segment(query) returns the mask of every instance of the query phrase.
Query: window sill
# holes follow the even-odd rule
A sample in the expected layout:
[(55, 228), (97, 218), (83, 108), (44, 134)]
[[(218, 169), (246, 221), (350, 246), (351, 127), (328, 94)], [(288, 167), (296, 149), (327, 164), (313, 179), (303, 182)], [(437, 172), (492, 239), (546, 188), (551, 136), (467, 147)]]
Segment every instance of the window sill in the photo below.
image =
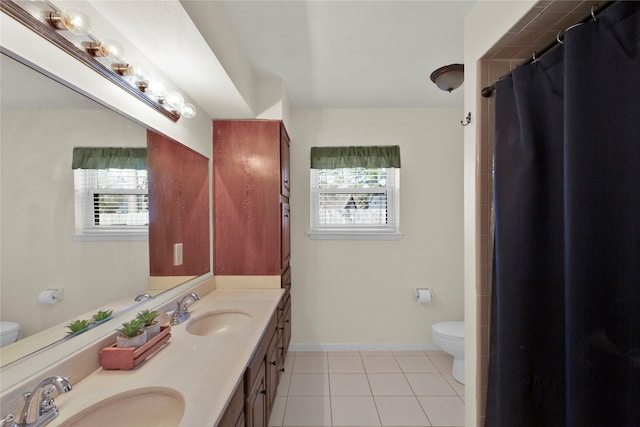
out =
[(139, 233), (131, 232), (124, 233), (120, 232), (104, 232), (102, 233), (93, 233), (75, 234), (72, 236), (72, 240), (77, 242), (94, 241), (148, 241), (148, 232), (137, 232)]
[(336, 231), (327, 231), (325, 232), (307, 232), (307, 234), (311, 240), (401, 240), (405, 233), (395, 232), (358, 232)]

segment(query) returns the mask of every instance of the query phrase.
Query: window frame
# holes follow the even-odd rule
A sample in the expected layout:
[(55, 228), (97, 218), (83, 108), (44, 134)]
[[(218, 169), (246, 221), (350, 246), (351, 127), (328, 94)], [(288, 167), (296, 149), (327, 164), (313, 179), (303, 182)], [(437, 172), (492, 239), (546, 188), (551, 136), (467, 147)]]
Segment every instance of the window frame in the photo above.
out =
[(75, 233), (72, 237), (74, 241), (141, 241), (148, 240), (149, 230), (149, 225), (113, 226), (94, 226), (95, 199), (94, 194), (116, 194), (133, 195), (148, 194), (148, 189), (111, 189), (97, 188), (97, 169), (79, 169), (74, 169)]
[[(399, 230), (400, 182), (400, 168), (365, 168), (368, 169), (385, 169), (386, 187), (361, 188), (339, 187), (341, 188), (322, 189), (318, 188), (315, 175), (320, 172), (313, 172), (327, 169), (314, 168), (310, 170), (310, 230), (307, 234), (311, 239), (328, 240), (399, 240), (404, 236)], [(387, 194), (387, 225), (366, 225), (344, 224), (320, 225), (319, 217), (320, 207), (320, 194), (339, 194), (342, 193), (348, 194), (361, 193), (376, 193)], [(356, 168), (342, 168), (346, 169), (358, 169)]]

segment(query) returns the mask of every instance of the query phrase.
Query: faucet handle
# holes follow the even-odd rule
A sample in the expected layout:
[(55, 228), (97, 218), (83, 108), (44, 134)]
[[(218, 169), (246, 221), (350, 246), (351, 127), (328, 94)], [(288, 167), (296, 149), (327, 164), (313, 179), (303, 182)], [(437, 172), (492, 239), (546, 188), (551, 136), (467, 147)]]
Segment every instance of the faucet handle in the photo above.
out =
[(1, 419), (0, 420), (0, 427), (18, 427), (17, 423), (14, 422), (15, 418), (15, 414), (13, 413), (9, 413), (8, 415)]

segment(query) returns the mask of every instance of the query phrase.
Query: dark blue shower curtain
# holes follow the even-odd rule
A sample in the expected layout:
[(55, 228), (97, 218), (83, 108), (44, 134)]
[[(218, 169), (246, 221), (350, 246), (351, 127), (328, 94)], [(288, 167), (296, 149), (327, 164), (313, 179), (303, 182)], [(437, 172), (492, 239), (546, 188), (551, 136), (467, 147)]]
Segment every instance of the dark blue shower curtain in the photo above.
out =
[(494, 165), (495, 241), (490, 338), (490, 360), (485, 427), (613, 427), (640, 426), (640, 2), (617, 2), (598, 18), (568, 31), (562, 45), (531, 64), (515, 69), (511, 76), (496, 83)]

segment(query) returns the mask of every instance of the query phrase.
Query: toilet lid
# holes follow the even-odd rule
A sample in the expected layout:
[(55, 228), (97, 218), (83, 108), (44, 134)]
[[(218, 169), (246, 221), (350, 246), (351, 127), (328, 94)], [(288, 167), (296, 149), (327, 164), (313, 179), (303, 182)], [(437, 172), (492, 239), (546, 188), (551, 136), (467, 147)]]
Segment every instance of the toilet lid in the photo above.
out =
[(7, 321), (0, 321), (0, 335), (3, 335), (2, 336), (14, 333), (19, 329), (19, 324), (15, 322)]
[(464, 337), (464, 321), (451, 321), (449, 322), (440, 322), (433, 325), (433, 329), (438, 333), (444, 336), (450, 336), (448, 337), (463, 339)]

